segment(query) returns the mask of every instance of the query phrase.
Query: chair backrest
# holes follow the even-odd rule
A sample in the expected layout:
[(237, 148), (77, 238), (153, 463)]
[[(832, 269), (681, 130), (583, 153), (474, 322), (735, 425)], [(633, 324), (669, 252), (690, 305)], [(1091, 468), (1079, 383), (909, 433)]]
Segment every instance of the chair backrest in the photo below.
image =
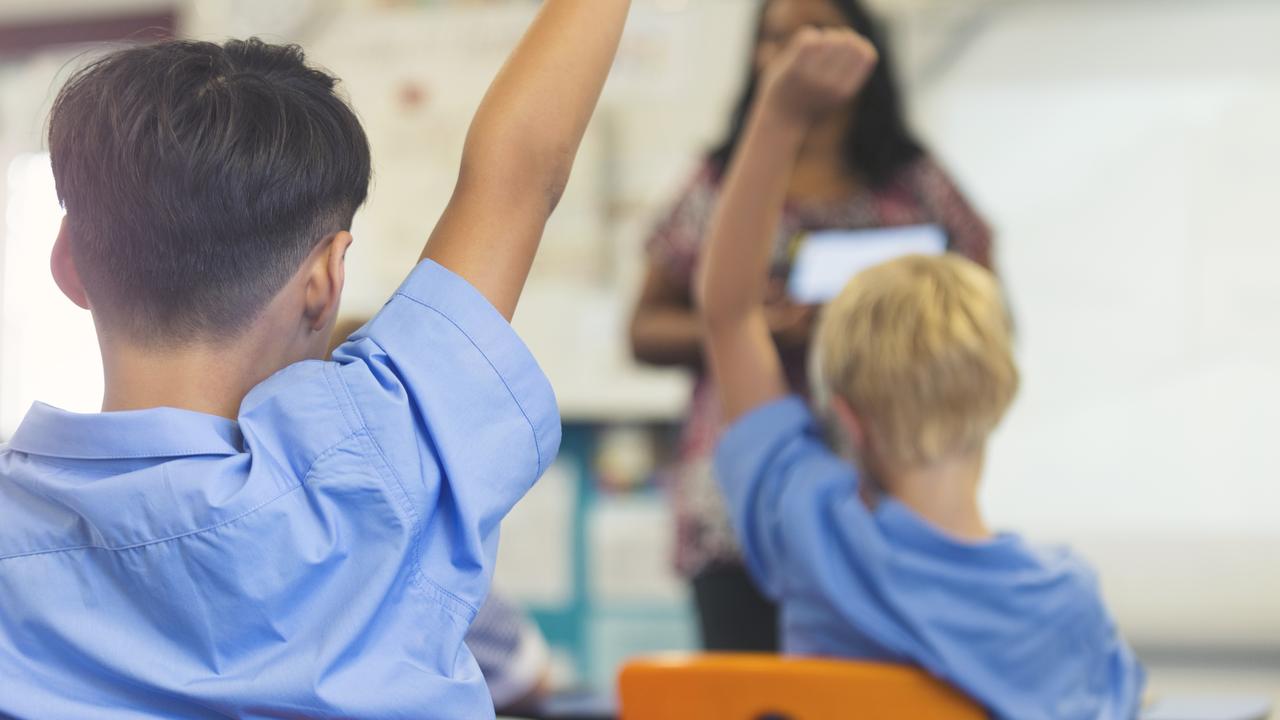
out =
[(632, 660), (622, 668), (619, 678), (621, 720), (820, 720), (831, 718), (851, 718), (860, 720), (981, 720), (987, 717), (983, 709), (951, 687), (914, 668), (877, 663), (750, 654), (664, 655)]

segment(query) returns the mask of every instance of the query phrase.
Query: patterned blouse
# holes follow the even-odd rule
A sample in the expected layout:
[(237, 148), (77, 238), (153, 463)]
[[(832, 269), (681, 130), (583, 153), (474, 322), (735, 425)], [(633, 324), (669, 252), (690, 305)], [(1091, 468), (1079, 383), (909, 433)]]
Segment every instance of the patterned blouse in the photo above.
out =
[[(775, 277), (784, 278), (789, 270), (788, 248), (796, 234), (829, 229), (860, 229), (937, 223), (947, 232), (949, 249), (991, 268), (991, 231), (938, 164), (926, 156), (905, 167), (894, 181), (882, 189), (861, 191), (844, 200), (788, 204), (780, 224), (772, 271)], [(689, 414), (682, 432), (676, 459), (663, 474), (674, 498), (677, 523), (676, 569), (689, 578), (713, 563), (740, 563), (739, 551), (711, 471), (710, 459), (721, 430), (720, 407), (707, 377), (699, 376), (694, 387)], [(708, 162), (700, 168), (646, 243), (650, 261), (676, 285), (691, 287), (703, 238), (715, 207), (721, 176), (716, 166)], [(805, 393), (808, 387), (806, 357), (793, 354), (785, 360), (793, 389)]]

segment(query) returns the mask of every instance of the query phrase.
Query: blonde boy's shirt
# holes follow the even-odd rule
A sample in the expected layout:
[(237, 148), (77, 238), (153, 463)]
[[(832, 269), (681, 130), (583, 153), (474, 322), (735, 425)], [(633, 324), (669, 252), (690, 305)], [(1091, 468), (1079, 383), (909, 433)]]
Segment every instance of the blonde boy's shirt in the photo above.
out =
[(983, 542), (966, 542), (949, 537), (892, 497), (870, 508), (860, 499), (858, 470), (825, 447), (816, 419), (801, 398), (791, 397), (758, 408), (731, 425), (718, 448), (716, 470), (741, 541), (748, 567), (764, 593), (780, 604), (784, 651), (795, 654), (846, 657), (917, 665), (968, 694), (1002, 720), (1131, 720), (1137, 715), (1146, 674), (1103, 604), (1095, 573), (1066, 548), (1035, 548), (1015, 534), (1003, 533)]
[(489, 587), (501, 520), (549, 465), (559, 448), (560, 424), (552, 389), (534, 359), (501, 315), (466, 281), (429, 261), (418, 266), (377, 317), (335, 352), (333, 362), (304, 362), (282, 370), (249, 393), (235, 421), (171, 408), (83, 415), (35, 405), (0, 457), (0, 716), (34, 718), (241, 717), (480, 718), (494, 715), (483, 677), (462, 639)]

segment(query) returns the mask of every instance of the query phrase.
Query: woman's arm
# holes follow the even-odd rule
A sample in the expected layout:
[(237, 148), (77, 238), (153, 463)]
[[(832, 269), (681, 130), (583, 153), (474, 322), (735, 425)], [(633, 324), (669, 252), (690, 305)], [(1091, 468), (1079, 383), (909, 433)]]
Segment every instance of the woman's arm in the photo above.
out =
[[(657, 366), (675, 366), (701, 370), (703, 366), (703, 322), (693, 307), (688, 286), (676, 281), (657, 264), (651, 263), (647, 271), (644, 285), (630, 324), (629, 336), (633, 354), (638, 361)], [(798, 306), (786, 299), (780, 288), (766, 307), (766, 318), (771, 336), (778, 350), (792, 357), (807, 350), (818, 310), (810, 306)]]
[(702, 323), (693, 309), (688, 286), (676, 281), (655, 262), (651, 261), (630, 323), (629, 338), (634, 357), (640, 362), (660, 366), (680, 366), (700, 369), (702, 365)]
[(750, 119), (743, 144), (732, 163), (705, 247), (696, 298), (703, 318), (706, 352), (727, 422), (784, 395), (789, 391), (780, 355), (772, 340), (766, 306), (767, 274), (774, 235), (783, 210), (789, 177), (806, 134), (816, 118), (849, 99), (862, 86), (878, 58), (872, 43), (848, 30), (806, 30), (799, 32), (783, 54), (766, 70), (762, 93)]

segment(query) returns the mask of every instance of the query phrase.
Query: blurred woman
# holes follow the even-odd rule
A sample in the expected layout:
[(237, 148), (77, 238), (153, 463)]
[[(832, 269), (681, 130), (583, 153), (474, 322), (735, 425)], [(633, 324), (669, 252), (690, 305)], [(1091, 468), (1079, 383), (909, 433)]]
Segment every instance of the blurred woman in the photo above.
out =
[(744, 568), (710, 470), (710, 457), (720, 430), (716, 399), (703, 371), (700, 328), (691, 303), (694, 268), (725, 169), (736, 148), (755, 97), (759, 73), (800, 28), (850, 27), (873, 42), (880, 52), (880, 63), (856, 101), (811, 129), (789, 182), (788, 199), (774, 261), (775, 290), (770, 311), (774, 338), (784, 358), (794, 389), (806, 390), (807, 347), (813, 327), (814, 309), (789, 303), (782, 289), (789, 269), (789, 242), (801, 232), (930, 224), (940, 226), (947, 234), (948, 248), (990, 268), (991, 236), (989, 229), (907, 126), (894, 73), (893, 59), (882, 30), (858, 0), (768, 0), (763, 4), (745, 85), (722, 142), (710, 152), (647, 243), (648, 271), (630, 329), (633, 352), (640, 361), (656, 365), (688, 367), (697, 379), (677, 458), (669, 471), (677, 517), (676, 567), (691, 582), (704, 645), (708, 650), (775, 651), (778, 645), (776, 608), (757, 592)]

